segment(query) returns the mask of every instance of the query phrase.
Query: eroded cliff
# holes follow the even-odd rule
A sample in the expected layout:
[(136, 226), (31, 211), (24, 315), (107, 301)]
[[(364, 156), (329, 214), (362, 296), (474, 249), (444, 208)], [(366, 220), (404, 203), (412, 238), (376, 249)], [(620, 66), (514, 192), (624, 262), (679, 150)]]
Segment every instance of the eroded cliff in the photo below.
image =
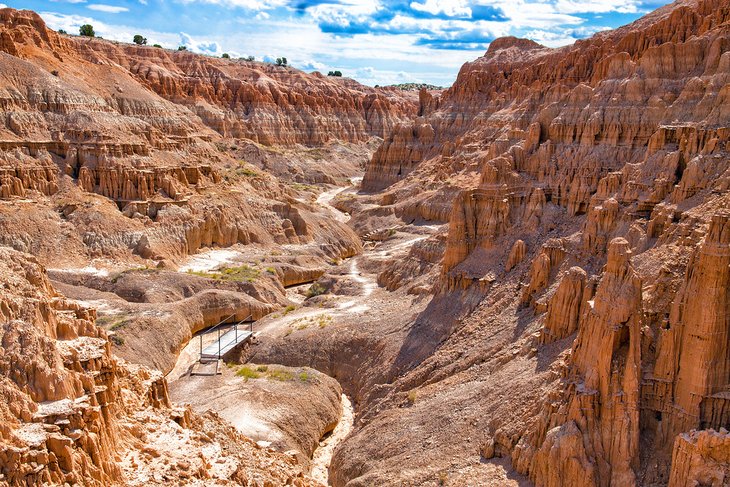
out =
[[(398, 421), (417, 421), (428, 434), (407, 433), (408, 440), (419, 445), (425, 436), (463, 460), (447, 465), (429, 445), (417, 447), (416, 462), (422, 467), (399, 475), (411, 482), (425, 482), (440, 475), (465, 484), (487, 478), (497, 459), (507, 457), (516, 475), (537, 485), (722, 485), (728, 481), (726, 461), (730, 376), (726, 229), (730, 196), (730, 6), (720, 0), (686, 0), (664, 7), (629, 25), (559, 49), (550, 49), (529, 41), (511, 38), (496, 40), (484, 56), (463, 67), (455, 84), (436, 99), (422, 94), (419, 118), (388, 136), (368, 166), (363, 185), (382, 206), (377, 213), (449, 224), (440, 280), (428, 310), (419, 316), (402, 350), (419, 350), (407, 342), (437, 341), (433, 355), (408, 357), (393, 382), (393, 390), (374, 402), (372, 413), (337, 458), (339, 484), (361, 485), (396, 473), (400, 458), (382, 458), (378, 466), (369, 469), (360, 450), (379, 455), (365, 444), (368, 431), (393, 430)], [(407, 391), (427, 404), (401, 412), (403, 396)], [(421, 407), (460, 423), (452, 425), (416, 413)], [(480, 444), (479, 453), (451, 439), (454, 435)], [(375, 211), (354, 218), (376, 218)]]
[(0, 251), (0, 280), (4, 289), (0, 301), (0, 337), (3, 352), (0, 356), (1, 393), (4, 399), (0, 411), (0, 483), (7, 485), (141, 485), (198, 482), (213, 485), (312, 485), (292, 457), (262, 449), (241, 435), (212, 412), (199, 416), (187, 408), (174, 406), (169, 400), (166, 381), (161, 373), (122, 361), (113, 355), (106, 333), (95, 325), (96, 312), (63, 297), (54, 290), (42, 265), (33, 257), (2, 247)]

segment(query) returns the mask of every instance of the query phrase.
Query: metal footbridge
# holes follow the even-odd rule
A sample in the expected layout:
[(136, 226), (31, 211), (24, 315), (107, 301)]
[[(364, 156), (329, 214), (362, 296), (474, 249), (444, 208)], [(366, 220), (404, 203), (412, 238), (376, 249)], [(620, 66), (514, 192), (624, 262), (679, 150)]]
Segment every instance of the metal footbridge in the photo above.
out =
[[(199, 363), (204, 364), (219, 361), (224, 355), (232, 350), (239, 345), (249, 340), (253, 337), (253, 321), (249, 321), (251, 316), (241, 321), (234, 323), (231, 328), (226, 331), (224, 329), (224, 325), (230, 325), (229, 320), (235, 317), (235, 314), (226, 318), (213, 327), (208, 329), (206, 332), (199, 335), (200, 345)], [(203, 336), (215, 331), (217, 331), (217, 340), (203, 348)]]

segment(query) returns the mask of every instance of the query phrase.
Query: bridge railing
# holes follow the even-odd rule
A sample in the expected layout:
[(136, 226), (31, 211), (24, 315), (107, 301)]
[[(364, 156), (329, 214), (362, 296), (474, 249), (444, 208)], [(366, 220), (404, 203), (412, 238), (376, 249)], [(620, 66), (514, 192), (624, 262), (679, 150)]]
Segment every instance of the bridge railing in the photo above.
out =
[[(225, 324), (232, 318), (234, 318), (236, 314), (235, 313), (225, 318), (212, 327), (199, 334), (199, 359), (203, 359), (203, 344), (202, 340), (204, 335), (217, 330), (217, 335), (218, 351), (217, 358), (221, 359), (221, 327)], [(238, 342), (238, 325), (245, 322), (250, 319), (252, 319), (252, 315), (250, 313), (246, 318), (233, 324), (235, 332), (235, 341)], [(250, 321), (250, 332), (253, 333), (253, 321)]]

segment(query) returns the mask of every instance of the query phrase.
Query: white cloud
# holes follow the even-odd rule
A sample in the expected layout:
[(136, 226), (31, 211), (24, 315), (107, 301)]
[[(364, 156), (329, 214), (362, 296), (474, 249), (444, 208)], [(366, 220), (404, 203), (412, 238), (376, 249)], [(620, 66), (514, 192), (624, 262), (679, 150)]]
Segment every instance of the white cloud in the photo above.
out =
[(215, 41), (207, 39), (198, 39), (193, 37), (186, 33), (182, 32), (179, 34), (180, 44), (186, 46), (191, 51), (212, 55), (219, 55), (224, 52), (219, 43)]
[(187, 3), (198, 2), (231, 7), (243, 8), (248, 10), (259, 11), (269, 10), (288, 5), (288, 0), (182, 0), (183, 3)]
[(0, 3), (0, 8), (7, 8), (7, 5)]
[(555, 10), (560, 13), (572, 14), (581, 13), (606, 13), (610, 12), (627, 13), (636, 13), (638, 10), (637, 0), (558, 0), (555, 4)]
[(425, 0), (425, 3), (411, 2), (410, 7), (416, 10), (430, 13), (434, 15), (443, 14), (450, 16), (471, 16), (471, 10), (465, 0)]
[(86, 7), (89, 9), (102, 12), (115, 14), (129, 11), (129, 9), (125, 7), (109, 5), (105, 4), (91, 4)]
[(301, 70), (308, 72), (317, 71), (325, 73), (333, 69), (331, 67), (323, 63), (312, 60), (308, 60), (306, 61), (297, 63), (292, 65)]
[[(371, 66), (366, 66), (354, 70), (342, 69), (344, 76), (351, 77), (364, 84), (372, 86), (377, 85), (387, 85), (404, 83), (409, 82), (414, 82), (419, 83), (424, 81), (420, 77), (403, 71), (387, 70), (383, 70), (377, 69)], [(429, 73), (430, 76), (436, 73)]]

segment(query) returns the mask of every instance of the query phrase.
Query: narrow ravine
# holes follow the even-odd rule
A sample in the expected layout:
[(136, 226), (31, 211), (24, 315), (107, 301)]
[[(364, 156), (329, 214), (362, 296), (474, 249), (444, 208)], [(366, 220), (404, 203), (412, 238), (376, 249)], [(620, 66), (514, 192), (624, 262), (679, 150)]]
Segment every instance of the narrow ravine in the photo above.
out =
[[(377, 275), (361, 270), (368, 267), (366, 259), (383, 260), (405, 255), (415, 243), (428, 237), (421, 234), (407, 235), (401, 234), (399, 238), (379, 243), (375, 248), (366, 250), (361, 254), (345, 260), (341, 265), (340, 275), (358, 285), (353, 295), (333, 295), (330, 299), (330, 305), (326, 307), (308, 305), (299, 289), (310, 284), (293, 287), (287, 291), (287, 296), (298, 305), (296, 309), (273, 313), (257, 321), (253, 328), (258, 340), (275, 340), (288, 335), (307, 320), (315, 320), (323, 316), (334, 320), (368, 312), (371, 308), (373, 295), (378, 290)], [(346, 395), (342, 394), (342, 414), (334, 430), (322, 439), (312, 455), (311, 476), (325, 485), (329, 485), (329, 468), (335, 449), (352, 431), (355, 415), (354, 407)], [(213, 249), (191, 257), (182, 270), (209, 270), (236, 258), (234, 249)], [(173, 388), (177, 387), (174, 382), (181, 379), (197, 360), (200, 339), (197, 335), (184, 347), (173, 370), (168, 376)], [(340, 194), (349, 190), (356, 190), (356, 185), (325, 190), (317, 199), (317, 203), (337, 221), (347, 223), (351, 216), (332, 206), (332, 201)], [(209, 335), (202, 331), (203, 346), (215, 340), (215, 333)], [(295, 249), (300, 252), (306, 252), (305, 245)], [(246, 411), (240, 411), (242, 416), (246, 416)], [(247, 434), (244, 427), (241, 432)], [(356, 178), (357, 184), (361, 178)]]
[(349, 398), (343, 392), (342, 397), (342, 415), (335, 429), (326, 437), (321, 441), (319, 446), (315, 451), (312, 458), (312, 464), (311, 477), (325, 485), (329, 485), (329, 468), (336, 446), (344, 440), (349, 434), (353, 428), (355, 415), (353, 406)]

